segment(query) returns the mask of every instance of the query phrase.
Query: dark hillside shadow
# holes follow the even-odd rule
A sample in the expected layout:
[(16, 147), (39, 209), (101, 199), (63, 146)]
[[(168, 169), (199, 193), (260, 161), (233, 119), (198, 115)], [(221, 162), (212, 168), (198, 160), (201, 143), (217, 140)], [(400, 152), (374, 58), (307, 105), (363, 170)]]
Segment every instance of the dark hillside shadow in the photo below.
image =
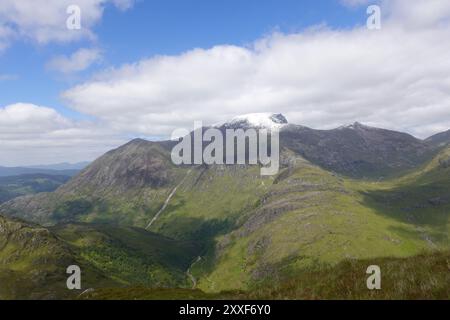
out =
[(408, 223), (412, 223), (418, 225), (437, 227), (446, 225), (450, 216), (450, 189), (444, 186), (433, 184), (424, 184), (420, 185), (415, 185), (403, 186), (387, 190), (379, 190), (366, 192), (362, 192), (364, 197), (363, 204), (374, 209), (380, 214)]
[[(408, 185), (386, 190), (380, 190), (365, 192), (362, 193), (364, 197), (363, 205), (374, 209), (377, 214), (391, 218), (416, 226), (417, 233), (425, 240), (429, 242), (433, 245), (431, 238), (440, 242), (444, 243), (448, 242), (448, 224), (450, 217), (450, 189), (446, 186), (433, 183), (426, 184)], [(407, 231), (404, 230), (396, 230), (403, 233)], [(427, 233), (423, 230), (428, 227)]]

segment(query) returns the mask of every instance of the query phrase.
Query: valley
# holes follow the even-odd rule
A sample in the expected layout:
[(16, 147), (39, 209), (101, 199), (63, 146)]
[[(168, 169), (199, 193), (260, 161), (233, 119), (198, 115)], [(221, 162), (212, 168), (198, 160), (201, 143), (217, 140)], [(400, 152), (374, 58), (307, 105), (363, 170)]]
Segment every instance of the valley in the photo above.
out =
[[(422, 298), (403, 272), (403, 260), (417, 281), (424, 281), (423, 298), (449, 296), (448, 288), (442, 285), (448, 278), (445, 267), (450, 247), (450, 148), (440, 134), (437, 144), (418, 139), (406, 134), (356, 124), (327, 131), (285, 124), (280, 132), (280, 173), (274, 176), (261, 176), (259, 165), (175, 165), (170, 161), (171, 141), (153, 142), (137, 139), (105, 154), (55, 191), (16, 198), (0, 205), (0, 236), (5, 245), (0, 246), (0, 280), (12, 273), (25, 282), (34, 276), (30, 266), (36, 265), (55, 281), (42, 280), (34, 285), (45, 287), (48, 292), (36, 293), (41, 298), (75, 298), (59, 287), (64, 285), (64, 265), (74, 260), (88, 270), (84, 289), (95, 289), (81, 298), (107, 298), (121, 297), (218, 298), (222, 297), (307, 299), (337, 297), (341, 284), (350, 291), (341, 298), (374, 298), (358, 284), (350, 290), (352, 284), (343, 280), (364, 278), (363, 265), (378, 263), (392, 271), (387, 282), (390, 286), (383, 297)], [(42, 249), (31, 250), (28, 246), (37, 235), (43, 236)], [(23, 296), (22, 292), (14, 292), (12, 281), (3, 297)], [(435, 270), (436, 280), (428, 282), (426, 267)], [(403, 289), (395, 293), (396, 277), (405, 281)], [(406, 261), (417, 261), (417, 274)], [(248, 123), (240, 122), (234, 125), (248, 127)], [(35, 292), (24, 284), (25, 291)], [(19, 236), (24, 228), (30, 231)], [(61, 259), (47, 258), (47, 254)]]
[(3, 203), (18, 197), (21, 196), (45, 192), (51, 192), (55, 190), (60, 186), (67, 182), (70, 178), (69, 176), (61, 175), (37, 174), (24, 174), (24, 175), (0, 177), (0, 203)]

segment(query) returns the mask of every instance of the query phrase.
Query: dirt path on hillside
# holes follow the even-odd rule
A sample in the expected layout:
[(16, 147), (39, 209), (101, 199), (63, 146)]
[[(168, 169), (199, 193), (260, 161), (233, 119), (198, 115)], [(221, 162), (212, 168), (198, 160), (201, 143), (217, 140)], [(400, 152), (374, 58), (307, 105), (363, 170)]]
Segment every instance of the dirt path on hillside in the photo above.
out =
[(198, 256), (195, 262), (193, 262), (191, 266), (190, 266), (186, 272), (186, 275), (189, 277), (193, 284), (192, 289), (195, 289), (197, 285), (197, 281), (195, 277), (194, 277), (190, 271), (194, 265), (200, 261), (201, 261), (201, 257), (199, 256)]

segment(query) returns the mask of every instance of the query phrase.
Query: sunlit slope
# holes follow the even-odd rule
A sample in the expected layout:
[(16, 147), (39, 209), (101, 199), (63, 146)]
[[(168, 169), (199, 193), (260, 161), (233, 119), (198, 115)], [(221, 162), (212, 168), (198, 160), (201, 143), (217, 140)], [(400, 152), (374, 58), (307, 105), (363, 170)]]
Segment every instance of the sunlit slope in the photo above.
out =
[[(323, 299), (406, 299), (410, 300), (421, 299), (450, 299), (450, 288), (448, 284), (450, 280), (450, 252), (445, 252), (434, 252), (406, 258), (378, 258), (366, 260), (352, 260), (348, 259), (333, 266), (322, 265), (318, 268), (298, 273), (291, 272), (286, 278), (279, 281), (261, 285), (245, 292), (231, 291), (216, 293), (206, 293), (198, 289), (194, 290), (180, 289), (155, 289), (130, 287), (125, 289), (111, 288), (95, 290), (80, 297), (82, 299), (98, 299), (113, 300), (118, 299), (141, 300), (168, 299), (191, 299), (195, 300), (206, 299), (260, 299), (267, 300), (278, 299), (282, 300), (291, 299), (312, 300)], [(368, 265), (379, 265), (382, 271), (381, 290), (368, 290), (366, 285), (367, 277), (366, 270)]]
[(191, 239), (206, 240), (220, 233), (227, 232), (235, 227), (236, 221), (257, 206), (262, 196), (266, 193), (273, 181), (274, 177), (262, 177), (258, 166), (200, 166), (192, 169), (187, 175), (186, 179), (178, 189), (168, 206), (151, 227), (150, 230), (180, 239)]
[(416, 173), (398, 180), (377, 183), (346, 179), (323, 170), (301, 159), (297, 159), (296, 164), (284, 170), (265, 195), (256, 209), (248, 211), (239, 221), (239, 226), (230, 233), (218, 237), (214, 252), (210, 252), (194, 269), (194, 273), (200, 278), (199, 287), (208, 291), (218, 291), (226, 289), (245, 289), (269, 278), (275, 279), (292, 270), (299, 270), (323, 263), (334, 264), (347, 258), (362, 259), (391, 256), (402, 257), (414, 255), (423, 251), (449, 248), (449, 209), (447, 200), (450, 178), (448, 168), (441, 164), (449, 151), (444, 151), (427, 166)]
[[(17, 199), (2, 206), (9, 214), (48, 225), (72, 222), (95, 223), (91, 226), (75, 224), (56, 231), (64, 241), (88, 263), (105, 272), (115, 281), (125, 285), (138, 284), (152, 286), (191, 286), (185, 272), (189, 269), (195, 278), (198, 287), (208, 292), (229, 289), (249, 289), (269, 279), (275, 282), (287, 273), (301, 271), (324, 263), (334, 265), (345, 259), (371, 259), (377, 257), (405, 257), (415, 255), (425, 250), (444, 250), (449, 248), (450, 153), (448, 149), (443, 150), (429, 163), (400, 178), (376, 182), (360, 179), (352, 179), (326, 170), (304, 159), (290, 149), (282, 148), (282, 170), (275, 177), (262, 177), (258, 166), (206, 166), (176, 167), (170, 161), (170, 147), (141, 140), (136, 140), (106, 154), (68, 183), (53, 193)], [(158, 246), (160, 240), (162, 248), (181, 256), (183, 263), (158, 255), (146, 255)], [(124, 240), (140, 234), (153, 248), (138, 250)], [(122, 226), (115, 231), (96, 228), (98, 222)], [(174, 246), (168, 246), (167, 238), (175, 239)], [(184, 241), (191, 245), (193, 240), (196, 248), (184, 247)], [(128, 226), (141, 227), (138, 231)], [(71, 239), (76, 233), (80, 239)], [(149, 225), (158, 212), (157, 219)], [(136, 273), (146, 275), (141, 279)]]
[(415, 234), (420, 234), (421, 238), (427, 241), (428, 245), (432, 248), (437, 249), (447, 248), (450, 244), (449, 240), (450, 230), (450, 148), (446, 148), (441, 151), (432, 161), (411, 173), (399, 179), (385, 182), (364, 190), (364, 200), (366, 206), (374, 207), (380, 214), (414, 226)]
[[(404, 258), (379, 258), (364, 260), (346, 260), (332, 267), (326, 266), (312, 270), (308, 270), (299, 274), (292, 274), (286, 279), (272, 286), (261, 286), (246, 294), (245, 297), (251, 299), (315, 299), (403, 299), (407, 300), (426, 299), (450, 299), (450, 251), (421, 254), (416, 256)], [(366, 285), (367, 277), (366, 271), (368, 265), (378, 265), (381, 270), (381, 290), (368, 290)]]
[(85, 289), (91, 286), (111, 286), (117, 284), (85, 261), (63, 241), (59, 239), (53, 234), (48, 229), (0, 216), (0, 299), (58, 299), (75, 297), (82, 291), (69, 291), (66, 286), (67, 275), (66, 270), (69, 265), (77, 265), (81, 267), (83, 274), (83, 280), (82, 284)]

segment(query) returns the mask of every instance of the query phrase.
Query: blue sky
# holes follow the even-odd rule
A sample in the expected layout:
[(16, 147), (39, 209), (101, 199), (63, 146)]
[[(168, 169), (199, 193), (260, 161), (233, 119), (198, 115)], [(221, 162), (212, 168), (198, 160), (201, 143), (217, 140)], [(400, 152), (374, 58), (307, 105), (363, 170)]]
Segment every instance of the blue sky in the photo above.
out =
[(95, 25), (93, 29), (98, 38), (93, 43), (104, 51), (102, 61), (83, 72), (70, 76), (58, 74), (46, 68), (46, 62), (56, 55), (67, 55), (79, 48), (93, 45), (92, 41), (85, 40), (72, 43), (39, 45), (28, 39), (19, 39), (0, 55), (0, 72), (13, 78), (8, 81), (0, 81), (0, 107), (18, 102), (27, 102), (55, 108), (67, 116), (80, 118), (78, 113), (65, 107), (59, 96), (62, 91), (87, 78), (96, 71), (156, 55), (175, 55), (194, 48), (207, 48), (220, 44), (246, 45), (261, 37), (274, 31), (287, 32), (295, 32), (311, 26), (324, 23), (335, 28), (348, 28), (358, 24), (364, 24), (366, 19), (365, 7), (352, 8), (346, 7), (336, 0), (287, 0), (283, 1), (271, 0), (220, 0), (216, 1), (204, 0), (181, 1), (177, 0), (140, 0), (135, 3), (134, 7), (126, 11), (119, 11), (111, 5), (106, 7), (102, 20)]
[[(320, 129), (331, 129), (357, 121), (372, 126), (407, 132), (421, 139), (450, 128), (450, 62), (448, 58), (450, 31), (450, 1), (446, 0), (302, 0), (160, 0), (1, 0), (0, 8), (0, 165), (30, 165), (91, 160), (133, 138), (166, 139), (178, 128), (192, 129), (193, 121), (201, 121), (206, 125), (224, 122), (240, 114), (255, 113), (282, 113), (292, 123)], [(66, 25), (68, 6), (74, 4), (81, 8), (81, 30), (69, 30)], [(373, 16), (366, 11), (375, 5), (379, 27), (370, 29), (367, 23)]]

